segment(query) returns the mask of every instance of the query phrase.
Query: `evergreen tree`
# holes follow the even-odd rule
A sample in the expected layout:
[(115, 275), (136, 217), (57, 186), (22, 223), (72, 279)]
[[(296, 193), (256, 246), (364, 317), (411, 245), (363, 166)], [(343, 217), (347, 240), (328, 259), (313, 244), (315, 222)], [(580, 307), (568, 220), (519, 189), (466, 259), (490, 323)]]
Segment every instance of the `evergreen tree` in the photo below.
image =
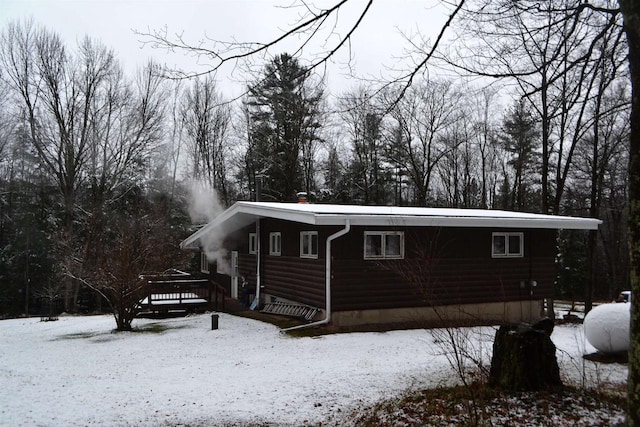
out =
[(352, 169), (353, 181), (356, 187), (360, 190), (358, 199), (365, 205), (382, 205), (387, 204), (388, 197), (387, 184), (389, 181), (387, 171), (383, 170), (383, 155), (384, 153), (381, 135), (382, 130), (381, 125), (382, 120), (379, 115), (371, 112), (366, 112), (362, 118), (362, 122), (356, 125), (360, 127), (360, 134), (353, 139), (353, 158)]
[(587, 250), (587, 235), (582, 231), (571, 231), (567, 230), (559, 232), (558, 241), (558, 256), (557, 260), (558, 270), (558, 276), (556, 284), (556, 296), (560, 298), (567, 299), (575, 301), (584, 299), (585, 288), (584, 284), (588, 281)]
[(507, 163), (513, 171), (510, 203), (509, 208), (516, 211), (534, 210), (537, 205), (532, 199), (534, 192), (534, 176), (538, 174), (536, 170), (537, 160), (536, 150), (540, 143), (539, 138), (540, 134), (532, 113), (527, 107), (524, 100), (520, 100), (507, 112), (503, 120), (501, 141), (505, 150), (509, 156)]
[[(296, 192), (303, 191), (310, 193), (315, 190), (314, 174), (315, 170), (315, 149), (320, 140), (319, 133), (323, 92), (322, 84), (312, 80), (309, 70), (299, 64), (298, 60), (285, 53), (278, 56), (265, 66), (262, 79), (249, 88), (250, 98), (247, 104), (249, 111), (249, 140), (248, 156), (245, 167), (255, 175), (264, 175), (264, 185), (262, 191), (264, 200), (287, 201), (294, 200)], [(250, 181), (255, 180), (250, 176)]]
[(346, 204), (350, 203), (350, 188), (348, 176), (346, 174), (346, 168), (344, 163), (341, 159), (336, 145), (329, 147), (327, 158), (324, 163), (324, 184), (318, 195), (317, 201), (327, 203), (342, 203)]
[(0, 315), (36, 314), (40, 308), (39, 294), (42, 289), (56, 281), (53, 274), (54, 270), (53, 243), (51, 237), (58, 224), (55, 220), (54, 208), (55, 188), (38, 172), (37, 159), (30, 148), (27, 131), (21, 127), (17, 127), (15, 132), (8, 137), (6, 148), (8, 155), (0, 161)]

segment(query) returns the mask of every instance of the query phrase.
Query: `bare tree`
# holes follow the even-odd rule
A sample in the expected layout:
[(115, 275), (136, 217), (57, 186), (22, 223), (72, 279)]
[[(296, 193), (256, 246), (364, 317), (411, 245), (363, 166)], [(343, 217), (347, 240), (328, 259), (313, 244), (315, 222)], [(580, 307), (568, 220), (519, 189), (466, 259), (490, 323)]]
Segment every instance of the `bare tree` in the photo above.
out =
[(522, 96), (526, 99), (539, 118), (541, 125), (541, 211), (558, 214), (576, 146), (589, 124), (584, 122), (584, 110), (588, 100), (595, 94), (592, 79), (598, 54), (595, 47), (602, 38), (611, 38), (616, 43), (620, 42), (620, 28), (616, 23), (616, 15), (610, 15), (607, 8), (580, 4), (572, 0), (539, 4), (532, 2), (520, 2), (514, 3), (478, 1), (471, 5), (464, 15), (467, 21), (465, 39), (473, 41), (458, 46), (458, 56), (449, 59), (450, 64), (473, 74), (510, 79), (516, 83)]
[[(86, 161), (87, 157), (90, 118), (88, 112), (83, 113), (80, 109), (90, 103), (97, 83), (104, 75), (80, 75), (81, 70), (75, 70), (59, 36), (44, 29), (35, 27), (31, 21), (22, 23), (10, 23), (3, 33), (0, 58), (11, 86), (21, 99), (21, 107), (29, 125), (31, 140), (46, 170), (56, 181), (64, 201), (64, 222), (67, 233), (70, 234), (73, 222), (76, 192), (81, 180), (81, 170)], [(103, 70), (100, 64), (96, 69)], [(89, 71), (88, 67), (82, 71)]]
[[(327, 48), (314, 55), (316, 59), (307, 67), (310, 71), (317, 69), (343, 48), (348, 48), (349, 40), (372, 6), (373, 1), (369, 0), (358, 8), (354, 17), (345, 24), (339, 26), (346, 28), (346, 32), (338, 37), (333, 33), (342, 22), (339, 18), (340, 13), (348, 6), (349, 0), (340, 0), (326, 8), (305, 2), (290, 5), (289, 8), (295, 8), (299, 19), (293, 26), (272, 40), (266, 42), (258, 41), (226, 41), (206, 37), (207, 43), (192, 43), (179, 34), (170, 34), (166, 28), (149, 31), (136, 31), (144, 43), (154, 48), (175, 52), (189, 53), (211, 65), (200, 72), (192, 72), (174, 69), (165, 69), (166, 75), (172, 78), (188, 78), (214, 74), (226, 66), (237, 68), (251, 68), (258, 58), (265, 62), (273, 59), (274, 51), (278, 54), (284, 50), (284, 44), (294, 37), (298, 39), (293, 51), (298, 56), (306, 46), (315, 44)], [(333, 41), (327, 44), (327, 38)]]
[(387, 95), (387, 101), (390, 105), (394, 105), (390, 112), (391, 118), (395, 123), (401, 136), (397, 141), (398, 145), (391, 150), (405, 166), (407, 175), (415, 191), (413, 203), (419, 206), (426, 206), (432, 189), (432, 181), (436, 172), (436, 167), (446, 152), (446, 147), (442, 144), (445, 130), (452, 124), (455, 119), (456, 104), (451, 100), (455, 97), (452, 83), (448, 81), (423, 81), (409, 88), (403, 98), (397, 101), (399, 95), (392, 93)]
[[(526, 99), (541, 123), (541, 159), (540, 168), (541, 192), (539, 205), (542, 212), (561, 213), (566, 186), (572, 172), (574, 158), (583, 140), (591, 131), (592, 126), (597, 126), (598, 117), (590, 114), (589, 109), (614, 81), (625, 78), (621, 65), (624, 61), (625, 43), (616, 9), (611, 2), (582, 3), (572, 0), (560, 2), (537, 3), (528, 1), (513, 3), (491, 2), (478, 2), (479, 7), (465, 16), (474, 23), (468, 33), (474, 35), (474, 42), (459, 50), (463, 54), (449, 61), (457, 67), (481, 75), (506, 78), (516, 82), (522, 95)], [(586, 307), (591, 308), (592, 281), (587, 280)], [(595, 231), (589, 241), (592, 254), (596, 245)], [(597, 218), (599, 210), (594, 207), (589, 214)]]
[[(591, 78), (592, 84), (596, 91), (595, 95), (589, 102), (585, 121), (589, 127), (582, 141), (591, 157), (587, 160), (590, 169), (588, 182), (590, 182), (589, 201), (589, 215), (598, 219), (601, 215), (601, 209), (605, 187), (605, 177), (608, 171), (615, 172), (616, 168), (614, 164), (615, 160), (623, 160), (620, 155), (627, 140), (627, 128), (625, 124), (628, 111), (629, 95), (624, 87), (618, 84), (618, 71), (622, 62), (620, 49), (616, 40), (612, 41), (604, 36), (599, 47), (600, 54)], [(596, 269), (599, 238), (603, 237), (602, 232), (590, 231), (589, 236), (588, 279), (585, 294), (585, 311), (589, 311), (592, 307), (593, 292), (596, 287)]]
[[(60, 243), (59, 255), (64, 258), (78, 245), (84, 246), (86, 251), (91, 251), (102, 220), (102, 209), (108, 201), (127, 191), (134, 178), (143, 176), (145, 162), (150, 150), (159, 137), (162, 114), (161, 82), (151, 63), (141, 71), (133, 84), (126, 81), (112, 51), (88, 38), (82, 39), (74, 56), (69, 53), (58, 35), (27, 21), (22, 23), (10, 23), (2, 34), (0, 50), (0, 62), (6, 71), (6, 79), (19, 102), (18, 106), (29, 129), (29, 139), (45, 173), (56, 185), (62, 200), (62, 232), (58, 239)], [(74, 310), (80, 283), (72, 281), (68, 283), (65, 306), (67, 310)], [(89, 207), (79, 198), (85, 187), (90, 188)], [(87, 233), (80, 233), (78, 227), (86, 220)]]
[[(89, 158), (84, 171), (88, 178), (89, 198), (83, 225), (84, 230), (82, 242), (86, 263), (99, 262), (102, 240), (107, 230), (109, 206), (134, 189), (146, 175), (151, 155), (160, 141), (164, 109), (164, 84), (155, 71), (155, 65), (149, 62), (145, 67), (139, 70), (134, 81), (130, 82), (124, 78), (121, 70), (116, 63), (104, 83), (100, 85), (87, 113), (91, 118), (89, 146)], [(92, 58), (101, 56), (92, 45), (85, 42), (83, 47), (85, 63), (92, 64)], [(76, 243), (72, 240), (65, 249), (71, 252)], [(77, 294), (77, 285), (81, 282), (75, 281)], [(98, 52), (103, 51), (98, 47)]]
[(103, 296), (107, 301), (113, 313), (118, 332), (132, 330), (132, 322), (141, 310), (140, 302), (148, 296), (149, 285), (143, 274), (163, 271), (171, 267), (181, 267), (186, 257), (178, 248), (178, 239), (171, 230), (166, 211), (167, 206), (162, 203), (153, 203), (138, 190), (127, 195), (111, 206), (109, 218), (109, 232), (104, 234), (98, 248), (99, 256), (95, 259), (86, 257), (86, 253), (79, 251), (64, 264), (65, 274), (83, 283)]
[(475, 115), (474, 122), (474, 138), (480, 157), (480, 167), (481, 199), (480, 206), (486, 208), (494, 206), (494, 200), (497, 190), (497, 186), (499, 181), (498, 172), (499, 171), (498, 164), (499, 157), (497, 148), (496, 135), (498, 126), (495, 121), (494, 113), (496, 93), (494, 89), (488, 87), (482, 89), (476, 93), (475, 99), (475, 107), (471, 109)]
[(227, 174), (227, 166), (230, 148), (229, 137), (231, 114), (229, 105), (222, 104), (221, 97), (216, 91), (215, 81), (208, 76), (204, 78), (198, 78), (193, 81), (191, 87), (186, 89), (182, 106), (182, 118), (188, 139), (190, 166), (194, 178), (207, 183), (215, 190), (226, 205), (230, 203)]
[(470, 96), (463, 96), (460, 90), (453, 96), (458, 100), (457, 109), (453, 115), (450, 126), (443, 130), (441, 138), (445, 154), (437, 166), (437, 175), (439, 179), (444, 199), (444, 205), (454, 207), (477, 207), (481, 204), (479, 165), (480, 154), (477, 149), (474, 136), (475, 127), (469, 106)]
[[(76, 64), (68, 55), (60, 37), (44, 29), (35, 27), (31, 21), (21, 23), (10, 23), (3, 33), (0, 58), (11, 87), (20, 99), (22, 111), (28, 126), (31, 141), (46, 172), (56, 184), (62, 197), (64, 236), (61, 240), (71, 242), (74, 238), (74, 223), (77, 192), (83, 178), (82, 171), (87, 161), (91, 126), (91, 115), (88, 107), (92, 105), (98, 85), (106, 79), (113, 55), (107, 52), (93, 61), (80, 61)], [(70, 284), (67, 294), (66, 307), (72, 310), (75, 300), (74, 286)]]
[(11, 118), (10, 116), (12, 109), (9, 101), (11, 100), (10, 91), (7, 82), (3, 79), (1, 68), (0, 71), (0, 158), (4, 158), (7, 147), (11, 136), (14, 132), (16, 125), (16, 121)]
[(388, 186), (387, 172), (384, 164), (385, 156), (385, 150), (383, 136), (383, 119), (382, 108), (369, 98), (366, 88), (362, 86), (354, 89), (340, 97), (339, 102), (340, 118), (349, 139), (349, 148), (351, 152), (349, 168), (349, 174), (353, 201), (365, 204), (386, 204), (387, 200)]
[(181, 114), (179, 110), (179, 104), (178, 100), (182, 92), (181, 84), (177, 81), (172, 88), (172, 101), (170, 105), (170, 130), (171, 128), (170, 139), (167, 143), (169, 154), (167, 161), (171, 175), (170, 196), (170, 200), (173, 201), (176, 189), (178, 171), (180, 166), (180, 161), (182, 156), (184, 137), (184, 122)]
[[(628, 183), (626, 179), (628, 158), (627, 146), (629, 125), (626, 112), (628, 95), (626, 86), (617, 85), (608, 90), (603, 88), (600, 94), (592, 100), (587, 114), (592, 125), (591, 131), (583, 137), (578, 148), (570, 187), (572, 208), (580, 212), (585, 212), (594, 217), (602, 218), (604, 223), (597, 232), (589, 232), (588, 247), (588, 258), (584, 272), (589, 274), (582, 280), (593, 283), (593, 289), (585, 288), (585, 307), (591, 309), (591, 296), (613, 298), (624, 288), (628, 287), (627, 273), (620, 274), (621, 269), (628, 270), (628, 259), (620, 254), (620, 242), (625, 240), (626, 232), (627, 187)], [(608, 270), (607, 275), (598, 277), (598, 271)]]
[(131, 182), (144, 176), (146, 159), (160, 141), (163, 122), (165, 89), (162, 81), (155, 72), (156, 67), (153, 63), (149, 63), (139, 71), (134, 82), (130, 83), (125, 80), (120, 69), (114, 70), (110, 80), (104, 85), (104, 97), (93, 102), (101, 102), (100, 107), (92, 115), (93, 121), (90, 151), (90, 161), (88, 171), (96, 200), (96, 207), (99, 208), (112, 198), (126, 191)]

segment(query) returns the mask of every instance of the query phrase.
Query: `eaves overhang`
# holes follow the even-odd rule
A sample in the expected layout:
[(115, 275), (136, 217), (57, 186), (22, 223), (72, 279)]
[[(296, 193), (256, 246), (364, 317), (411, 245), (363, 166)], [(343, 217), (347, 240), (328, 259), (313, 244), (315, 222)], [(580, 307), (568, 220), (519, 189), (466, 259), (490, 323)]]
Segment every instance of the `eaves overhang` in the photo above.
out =
[(596, 230), (602, 222), (598, 219), (536, 214), (494, 210), (436, 208), (375, 206), (333, 205), (261, 202), (237, 202), (209, 223), (183, 241), (180, 247), (184, 249), (192, 249), (200, 246), (200, 239), (210, 233), (226, 235), (243, 228), (262, 218), (271, 218), (318, 226), (342, 226), (348, 218), (352, 226), (440, 227), (455, 227), (539, 229), (555, 229)]

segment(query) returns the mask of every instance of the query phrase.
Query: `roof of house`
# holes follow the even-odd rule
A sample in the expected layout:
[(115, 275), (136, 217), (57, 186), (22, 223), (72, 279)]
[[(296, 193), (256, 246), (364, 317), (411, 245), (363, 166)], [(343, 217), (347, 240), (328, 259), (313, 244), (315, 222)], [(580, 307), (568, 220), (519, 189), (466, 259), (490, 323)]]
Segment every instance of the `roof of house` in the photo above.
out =
[(346, 205), (298, 203), (256, 202), (237, 202), (217, 217), (181, 243), (181, 248), (197, 248), (200, 238), (210, 233), (227, 234), (247, 226), (260, 218), (274, 218), (317, 226), (343, 226), (348, 219), (353, 226), (468, 227), (559, 229), (596, 230), (602, 221), (598, 219), (547, 215), (495, 210), (436, 208), (414, 207)]

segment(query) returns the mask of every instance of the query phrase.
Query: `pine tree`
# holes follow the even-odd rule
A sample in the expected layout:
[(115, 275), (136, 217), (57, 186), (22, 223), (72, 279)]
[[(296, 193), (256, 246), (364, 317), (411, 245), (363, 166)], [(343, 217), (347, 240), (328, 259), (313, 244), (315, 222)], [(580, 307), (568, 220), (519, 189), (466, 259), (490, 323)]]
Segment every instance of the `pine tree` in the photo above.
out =
[(533, 177), (537, 173), (535, 169), (536, 165), (536, 150), (540, 143), (539, 138), (540, 134), (532, 114), (525, 104), (525, 100), (519, 100), (506, 114), (503, 122), (501, 140), (504, 148), (509, 156), (508, 164), (513, 170), (513, 179), (511, 193), (510, 209), (521, 211), (533, 209), (535, 205), (531, 199), (533, 192)]
[(303, 191), (310, 193), (315, 190), (314, 173), (315, 162), (314, 157), (319, 135), (323, 89), (322, 84), (313, 81), (308, 69), (299, 64), (298, 60), (285, 53), (278, 56), (265, 66), (262, 79), (249, 88), (250, 98), (247, 104), (249, 111), (250, 158), (247, 159), (247, 169), (265, 177), (262, 195), (264, 200), (287, 201), (294, 200), (296, 192)]

